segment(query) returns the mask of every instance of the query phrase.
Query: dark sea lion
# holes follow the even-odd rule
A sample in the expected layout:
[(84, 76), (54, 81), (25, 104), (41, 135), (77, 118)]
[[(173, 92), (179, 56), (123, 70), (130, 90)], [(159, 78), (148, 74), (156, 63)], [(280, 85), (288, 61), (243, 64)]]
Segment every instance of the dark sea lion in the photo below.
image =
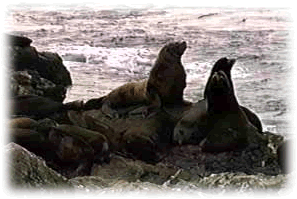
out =
[(81, 175), (90, 175), (91, 169), (93, 163), (97, 163), (101, 164), (109, 161), (109, 151), (108, 142), (105, 136), (97, 132), (82, 128), (77, 126), (67, 125), (58, 125), (57, 127), (53, 127), (49, 133), (49, 141), (51, 144), (51, 151), (54, 151), (56, 156), (50, 160), (52, 163), (52, 167), (61, 172), (68, 177), (73, 177)]
[[(210, 79), (214, 73), (220, 71), (220, 70), (224, 71), (224, 72), (228, 78), (231, 85), (231, 88), (229, 89), (234, 89), (233, 83), (231, 77), (231, 70), (236, 61), (235, 59), (229, 59), (225, 57), (219, 59), (214, 65), (211, 71), (209, 78), (205, 87), (204, 96), (205, 99), (206, 97), (206, 93), (205, 93), (209, 86)], [(258, 116), (250, 110), (247, 108), (243, 106), (241, 106), (241, 107), (246, 114), (248, 118), (253, 125), (258, 128), (261, 133), (262, 131), (262, 125), (260, 120)]]
[(39, 96), (31, 95), (23, 95), (21, 96), (17, 96), (13, 98), (12, 99), (12, 115), (16, 115), (27, 116), (31, 118), (37, 119), (41, 119), (48, 116), (48, 115), (61, 112), (68, 110), (78, 110), (82, 109), (82, 105), (80, 105), (77, 101), (65, 104), (51, 100), (51, 99)]
[(99, 108), (102, 103), (106, 105), (105, 109), (107, 113), (109, 108), (116, 111), (108, 111), (114, 113), (119, 109), (123, 107), (127, 108), (136, 104), (145, 105), (149, 105), (152, 107), (168, 106), (173, 105), (183, 104), (183, 92), (186, 85), (186, 74), (183, 66), (181, 62), (181, 57), (186, 49), (187, 47), (186, 42), (173, 42), (164, 46), (160, 51), (153, 67), (150, 72), (149, 79), (138, 82), (128, 83), (121, 86), (112, 91), (106, 96), (103, 98), (94, 99), (86, 102), (85, 107), (86, 109)]
[(144, 119), (141, 112), (129, 115), (124, 118), (110, 118), (100, 110), (91, 110), (82, 112), (74, 111), (69, 111), (70, 120), (75, 124), (101, 133), (106, 136), (110, 144), (110, 150), (115, 153), (119, 152), (131, 158), (140, 159), (147, 162), (156, 162), (161, 158), (157, 155), (161, 150), (166, 150), (168, 145), (172, 142), (172, 135), (175, 123), (170, 114), (161, 109), (156, 111)]
[(175, 123), (170, 115), (165, 112), (166, 111), (161, 110), (149, 118), (145, 119), (130, 121), (134, 123), (123, 133), (122, 142), (124, 144), (123, 148), (125, 152), (129, 153), (134, 158), (140, 159), (146, 162), (155, 163), (159, 161), (162, 157), (161, 153), (166, 152), (170, 147), (170, 143), (172, 143), (172, 136)]
[[(206, 98), (205, 101), (200, 101), (196, 107), (198, 112), (195, 125), (197, 126), (196, 131), (192, 132), (187, 136), (185, 141), (179, 139), (184, 139), (181, 134), (183, 133), (179, 127), (175, 129), (174, 139), (178, 142), (191, 142), (192, 138), (198, 137), (200, 138), (195, 140), (197, 144), (199, 140), (203, 151), (213, 152), (217, 152), (240, 149), (243, 149), (251, 143), (263, 143), (264, 139), (260, 134), (258, 129), (253, 125), (251, 123), (240, 105), (239, 105), (233, 90), (232, 85), (228, 77), (222, 70), (214, 72), (208, 83), (205, 94)], [(201, 140), (205, 135), (205, 139), (201, 141)]]
[[(209, 78), (205, 87), (204, 94), (204, 98), (193, 105), (190, 109), (182, 118), (178, 123), (175, 128), (174, 132), (175, 142), (180, 142), (182, 139), (184, 143), (197, 143), (206, 135), (208, 130), (205, 128), (207, 120), (207, 101), (206, 99), (208, 90), (210, 89), (210, 84), (213, 74), (221, 70), (224, 72), (229, 81), (230, 87), (230, 92), (234, 93), (233, 83), (231, 77), (231, 69), (235, 62), (235, 59), (222, 58), (217, 61), (213, 67)], [(262, 125), (257, 115), (245, 107), (240, 106), (241, 110), (244, 111), (247, 117), (252, 124), (262, 133)], [(200, 130), (198, 132), (198, 123)]]
[(207, 113), (208, 115), (207, 124), (209, 131), (207, 134), (206, 139), (201, 145), (203, 151), (214, 151), (221, 152), (219, 151), (242, 149), (246, 147), (252, 143), (256, 144), (261, 143), (262, 145), (265, 141), (261, 135), (258, 129), (251, 123), (243, 110), (239, 104), (234, 93), (233, 85), (226, 74), (221, 70), (214, 73), (211, 78), (209, 83), (209, 87), (206, 88)]

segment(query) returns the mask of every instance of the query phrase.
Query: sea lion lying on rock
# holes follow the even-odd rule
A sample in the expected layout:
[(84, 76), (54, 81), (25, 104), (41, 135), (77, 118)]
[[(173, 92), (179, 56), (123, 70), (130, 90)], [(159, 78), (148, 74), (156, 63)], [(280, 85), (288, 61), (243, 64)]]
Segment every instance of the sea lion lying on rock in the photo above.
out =
[(51, 161), (54, 168), (58, 170), (72, 170), (72, 173), (64, 173), (65, 176), (71, 177), (81, 175), (89, 175), (91, 171), (92, 163), (98, 163), (102, 164), (104, 162), (109, 161), (109, 151), (108, 142), (105, 136), (97, 132), (82, 128), (77, 126), (67, 125), (58, 125), (57, 127), (53, 127), (49, 134), (49, 140), (52, 145), (52, 149), (56, 154), (56, 159)]
[[(120, 109), (129, 107), (135, 105), (148, 105), (151, 107), (171, 106), (185, 103), (183, 102), (183, 92), (186, 85), (186, 74), (183, 66), (181, 62), (181, 57), (186, 49), (187, 47), (186, 42), (173, 42), (164, 46), (160, 51), (153, 67), (150, 72), (149, 79), (138, 82), (127, 83), (110, 92), (107, 96), (97, 99), (92, 99), (85, 103), (85, 110), (95, 109), (99, 109), (103, 103), (102, 110), (112, 116), (114, 116), (118, 113), (121, 113)], [(123, 111), (124, 113), (130, 111), (131, 109), (127, 111)]]
[(172, 135), (175, 123), (175, 122), (169, 114), (160, 109), (155, 112), (155, 113), (144, 119), (141, 113), (130, 115), (126, 118), (111, 118), (107, 116), (100, 110), (92, 110), (83, 112), (73, 111), (68, 112), (71, 121), (76, 125), (80, 125), (95, 131), (99, 131), (106, 136), (110, 144), (110, 148), (112, 152), (119, 152), (124, 154), (129, 157), (143, 160), (147, 162), (157, 162), (160, 158), (157, 153), (165, 149), (172, 141)]
[(16, 115), (25, 116), (35, 119), (41, 119), (47, 117), (52, 114), (60, 113), (64, 111), (71, 110), (80, 110), (84, 107), (81, 101), (70, 102), (65, 104), (51, 100), (51, 99), (39, 96), (31, 95), (20, 95), (22, 96), (17, 96), (13, 98), (12, 99), (12, 115)]
[[(209, 80), (205, 93), (206, 97), (206, 106), (204, 102), (204, 110), (200, 112), (196, 122), (198, 128), (195, 134), (198, 134), (200, 139), (205, 136), (206, 138), (200, 142), (203, 151), (214, 152), (242, 149), (246, 147), (250, 144), (265, 144), (265, 140), (261, 135), (258, 130), (248, 119), (245, 113), (239, 105), (228, 77), (222, 70), (214, 73)], [(182, 141), (180, 135), (181, 132), (175, 132), (174, 136), (176, 141)], [(198, 135), (188, 135), (188, 137), (194, 137)]]
[[(234, 90), (230, 72), (235, 62), (235, 59), (222, 58), (217, 61), (213, 67), (209, 78), (205, 88), (204, 95), (205, 99), (201, 100), (194, 104), (191, 108), (182, 118), (178, 123), (175, 128), (174, 133), (174, 140), (179, 143), (188, 143), (197, 144), (207, 135), (209, 131), (207, 123), (208, 119), (208, 107), (210, 107), (212, 102), (207, 102), (207, 95), (211, 96), (210, 90), (211, 88), (211, 80), (214, 74), (220, 71), (223, 71), (227, 78), (230, 85), (229, 87), (230, 91), (234, 96)], [(253, 112), (248, 109), (244, 107), (239, 105), (241, 110), (244, 112), (249, 121), (257, 128), (259, 132), (262, 132), (262, 126), (260, 120)]]

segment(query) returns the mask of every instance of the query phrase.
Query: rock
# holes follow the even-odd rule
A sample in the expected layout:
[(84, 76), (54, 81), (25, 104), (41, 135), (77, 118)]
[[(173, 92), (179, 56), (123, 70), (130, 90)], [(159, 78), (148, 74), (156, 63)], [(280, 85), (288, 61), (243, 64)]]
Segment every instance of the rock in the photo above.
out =
[(29, 38), (11, 35), (8, 35), (10, 42), (8, 48), (9, 54), (9, 58), (11, 73), (11, 83), (10, 87), (13, 96), (20, 95), (29, 94), (33, 94), (52, 98), (53, 100), (62, 102), (65, 98), (66, 90), (68, 86), (72, 85), (71, 77), (69, 72), (63, 64), (63, 62), (61, 58), (58, 54), (49, 52), (38, 52), (35, 47), (29, 45), (33, 41)]
[(25, 71), (20, 71), (12, 72), (11, 75), (10, 87), (12, 95), (12, 96), (29, 95), (36, 95), (40, 96), (47, 97), (55, 101), (61, 102), (65, 99), (66, 95), (66, 88), (63, 86), (54, 84), (54, 83), (46, 79), (41, 77), (37, 71), (29, 70), (23, 70)]
[(167, 166), (161, 163), (154, 165), (148, 164), (143, 162), (139, 160), (134, 160), (115, 155), (111, 159), (110, 163), (107, 165), (94, 165), (92, 169), (92, 175), (104, 179), (113, 180), (111, 181), (120, 180), (125, 180), (129, 182), (135, 182), (138, 180), (146, 182), (149, 182), (157, 184), (162, 184), (169, 180), (173, 180), (173, 176), (177, 177), (177, 176), (181, 179), (189, 179), (189, 175), (187, 175), (187, 172), (182, 172), (178, 171), (178, 169), (173, 167)]
[(10, 169), (10, 177), (9, 175), (11, 185), (18, 188), (39, 188), (37, 189), (43, 188), (65, 189), (73, 187), (67, 180), (67, 179), (56, 172), (47, 166), (44, 160), (20, 146), (14, 143), (11, 143), (6, 146), (6, 153), (10, 156), (8, 164)]
[(32, 42), (32, 40), (26, 37), (13, 35), (5, 35), (8, 37), (9, 45), (14, 46), (25, 47), (29, 47)]
[(292, 143), (292, 141), (287, 141), (289, 140), (282, 142), (277, 149), (277, 152), (278, 162), (281, 168), (282, 172), (282, 173), (287, 174), (291, 172), (292, 170), (292, 166), (289, 164), (292, 164), (292, 160), (290, 160), (292, 152), (291, 153), (292, 148), (290, 148)]

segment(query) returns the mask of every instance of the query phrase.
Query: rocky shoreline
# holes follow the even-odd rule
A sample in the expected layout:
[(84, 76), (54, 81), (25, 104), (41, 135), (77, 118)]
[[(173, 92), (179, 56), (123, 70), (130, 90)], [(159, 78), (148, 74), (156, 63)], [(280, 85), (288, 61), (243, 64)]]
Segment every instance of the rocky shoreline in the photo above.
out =
[[(11, 101), (14, 107), (9, 124), (11, 141), (6, 147), (6, 152), (12, 157), (9, 164), (11, 168), (10, 179), (13, 186), (25, 188), (61, 188), (61, 186), (70, 187), (87, 187), (95, 181), (100, 188), (115, 186), (119, 184), (143, 182), (153, 183), (159, 185), (169, 185), (173, 186), (187, 182), (201, 182), (216, 175), (219, 179), (220, 174), (230, 172), (236, 174), (277, 176), (287, 172), (283, 166), (285, 152), (278, 152), (279, 145), (283, 144), (284, 137), (268, 132), (262, 132), (267, 144), (250, 145), (243, 150), (235, 151), (226, 151), (218, 153), (201, 152), (201, 146), (193, 144), (176, 145), (170, 141), (164, 142), (160, 145), (154, 145), (156, 139), (163, 139), (156, 136), (155, 132), (172, 132), (175, 125), (179, 120), (173, 110), (159, 111), (152, 117), (148, 119), (143, 119), (142, 114), (136, 111), (123, 118), (111, 118), (105, 115), (100, 109), (86, 110), (84, 102), (80, 100), (63, 104), (68, 87), (72, 84), (70, 73), (63, 64), (61, 57), (57, 53), (39, 52), (31, 44), (32, 40), (28, 38), (9, 35), (10, 43), (8, 49), (10, 53), (10, 85)], [(140, 137), (131, 136), (137, 128), (147, 133)]]

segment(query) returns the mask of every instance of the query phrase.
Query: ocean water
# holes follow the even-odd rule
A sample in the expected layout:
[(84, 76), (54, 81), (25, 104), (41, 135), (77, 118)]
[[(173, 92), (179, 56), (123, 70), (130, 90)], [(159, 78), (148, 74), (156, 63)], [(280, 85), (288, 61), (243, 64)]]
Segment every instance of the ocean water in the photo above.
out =
[[(11, 6), (6, 12), (6, 21), (5, 30), (26, 36), (33, 40), (32, 45), (36, 47), (38, 51), (50, 51), (59, 53), (64, 60), (64, 64), (70, 71), (73, 81), (73, 85), (68, 91), (65, 102), (76, 100), (86, 100), (99, 97), (108, 93), (113, 89), (127, 82), (147, 78), (158, 53), (162, 46), (171, 41), (187, 41), (188, 48), (181, 59), (187, 74), (187, 86), (184, 93), (185, 99), (195, 102), (202, 98), (204, 87), (213, 64), (221, 57), (236, 58), (236, 62), (231, 73), (237, 97), (241, 105), (248, 107), (258, 114), (262, 121), (265, 130), (288, 136), (292, 135), (290, 120), (291, 109), (290, 104), (292, 89), (290, 79), (293, 65), (291, 60), (292, 20), (287, 9), (243, 8), (169, 8), (147, 7), (136, 9), (121, 6), (107, 7), (94, 6), (89, 4), (60, 7), (54, 6), (49, 7), (28, 5)], [(278, 177), (276, 181), (282, 181), (283, 177)]]

